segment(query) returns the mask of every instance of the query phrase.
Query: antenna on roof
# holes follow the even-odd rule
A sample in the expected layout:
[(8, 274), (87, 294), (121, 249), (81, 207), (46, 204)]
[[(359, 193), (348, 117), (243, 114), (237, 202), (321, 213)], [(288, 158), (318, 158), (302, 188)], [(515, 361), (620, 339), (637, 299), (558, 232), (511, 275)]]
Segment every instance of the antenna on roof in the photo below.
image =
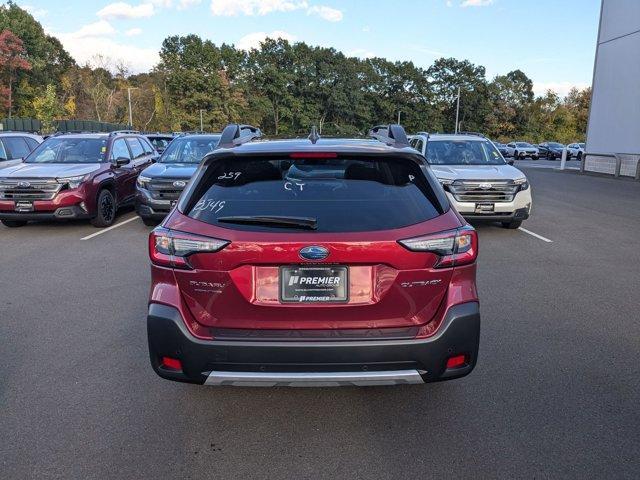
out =
[(316, 142), (320, 139), (320, 135), (318, 133), (317, 129), (315, 125), (314, 124), (311, 128), (311, 131), (308, 137), (312, 144), (316, 144)]

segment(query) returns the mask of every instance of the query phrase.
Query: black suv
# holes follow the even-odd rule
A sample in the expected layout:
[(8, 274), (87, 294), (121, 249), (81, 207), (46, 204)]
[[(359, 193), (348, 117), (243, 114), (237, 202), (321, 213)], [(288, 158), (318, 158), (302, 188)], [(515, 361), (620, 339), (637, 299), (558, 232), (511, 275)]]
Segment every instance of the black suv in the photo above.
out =
[(146, 168), (139, 176), (137, 182), (136, 210), (146, 225), (155, 225), (167, 215), (178, 199), (183, 190), (196, 170), (200, 161), (218, 145), (220, 134), (190, 134), (174, 138), (163, 153), (157, 163)]

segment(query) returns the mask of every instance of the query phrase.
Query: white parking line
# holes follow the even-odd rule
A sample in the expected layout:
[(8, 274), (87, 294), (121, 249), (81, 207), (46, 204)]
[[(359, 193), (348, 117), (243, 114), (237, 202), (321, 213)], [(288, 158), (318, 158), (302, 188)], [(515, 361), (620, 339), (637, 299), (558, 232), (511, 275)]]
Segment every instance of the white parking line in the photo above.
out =
[(105, 228), (87, 236), (86, 236), (80, 239), (82, 240), (88, 240), (111, 230), (117, 228), (121, 226), (137, 219), (141, 217), (135, 216), (133, 217), (116, 224), (113, 225), (107, 228)]
[(520, 227), (517, 229), (519, 230), (543, 241), (549, 243), (553, 243), (553, 241), (545, 237), (530, 231), (524, 228)]

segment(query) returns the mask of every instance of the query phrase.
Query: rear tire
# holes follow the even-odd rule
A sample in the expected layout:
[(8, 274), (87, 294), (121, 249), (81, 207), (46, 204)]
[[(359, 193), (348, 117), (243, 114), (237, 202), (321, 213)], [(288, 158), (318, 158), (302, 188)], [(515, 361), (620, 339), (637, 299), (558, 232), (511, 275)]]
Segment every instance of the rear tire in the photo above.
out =
[(517, 151), (514, 151), (513, 156), (514, 159), (519, 159), (519, 155)]
[(582, 152), (578, 152), (577, 157), (576, 157), (578, 161), (581, 161), (582, 159)]
[(92, 225), (98, 228), (103, 228), (112, 225), (115, 219), (116, 213), (116, 205), (114, 197), (110, 190), (104, 189), (99, 192), (97, 200), (97, 213), (95, 217), (91, 219)]
[(159, 223), (158, 221), (150, 217), (141, 217), (144, 224), (144, 225), (154, 227), (158, 225)]
[(21, 220), (1, 220), (1, 223), (7, 227), (11, 228), (15, 228), (25, 226), (27, 223), (27, 221)]
[(522, 223), (522, 220), (514, 220), (516, 221), (506, 222), (502, 222), (502, 227), (508, 229), (516, 229), (520, 227)]
[(538, 160), (539, 158), (539, 156), (533, 155), (532, 158), (532, 160)]

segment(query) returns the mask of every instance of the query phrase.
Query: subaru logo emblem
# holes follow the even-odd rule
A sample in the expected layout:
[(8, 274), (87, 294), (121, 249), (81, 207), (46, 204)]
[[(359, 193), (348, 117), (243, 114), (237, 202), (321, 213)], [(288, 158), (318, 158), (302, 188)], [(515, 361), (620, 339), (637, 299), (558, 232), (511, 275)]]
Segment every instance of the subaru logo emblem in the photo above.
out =
[(322, 260), (326, 258), (329, 254), (329, 250), (327, 248), (320, 246), (310, 246), (300, 249), (299, 255), (302, 259), (311, 260)]
[(22, 181), (18, 182), (17, 186), (23, 188), (27, 188), (31, 186), (30, 182), (25, 181)]
[(481, 183), (479, 186), (480, 189), (484, 189), (485, 190), (490, 189), (492, 188), (492, 184), (488, 183)]
[(173, 186), (179, 188), (183, 188), (185, 187), (187, 183), (186, 181), (179, 180), (173, 182)]

